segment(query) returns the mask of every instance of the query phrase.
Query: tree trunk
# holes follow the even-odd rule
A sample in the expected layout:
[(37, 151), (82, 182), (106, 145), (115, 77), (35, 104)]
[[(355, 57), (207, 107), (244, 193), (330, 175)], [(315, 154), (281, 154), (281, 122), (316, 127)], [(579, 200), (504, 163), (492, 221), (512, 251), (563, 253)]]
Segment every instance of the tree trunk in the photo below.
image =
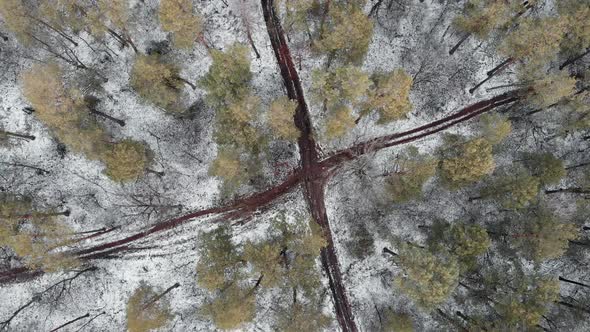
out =
[(168, 288), (163, 292), (161, 294), (157, 295), (153, 298), (141, 308), (144, 310), (158, 301), (168, 293), (174, 289), (180, 287), (180, 285), (178, 282)]
[(194, 90), (196, 90), (197, 86), (189, 81), (179, 76), (176, 76), (175, 79), (184, 83), (188, 85)]
[(489, 76), (493, 76), (497, 73), (504, 69), (507, 66), (513, 62), (515, 60), (512, 58), (508, 58), (500, 64), (498, 65), (494, 68), (486, 73), (488, 77)]
[(90, 316), (90, 313), (88, 313), (84, 315), (76, 318), (65, 323), (57, 327), (56, 328), (51, 330), (50, 332), (54, 332), (59, 330), (75, 322), (88, 317)]
[(590, 48), (587, 48), (585, 52), (579, 55), (569, 59), (559, 66), (560, 71), (561, 70), (579, 60), (590, 53)]
[(44, 169), (37, 167), (29, 165), (17, 163), (0, 162), (2, 164), (8, 165), (10, 166), (26, 168), (30, 169), (35, 170), (37, 174), (42, 175), (46, 175), (50, 173), (50, 172)]
[(35, 136), (31, 135), (21, 134), (8, 131), (0, 130), (0, 135), (4, 135), (13, 137), (20, 138), (27, 140), (35, 140), (36, 138)]
[(389, 249), (390, 248), (384, 247), (382, 250), (383, 253), (385, 253), (389, 254), (393, 256), (398, 256), (398, 254)]
[(590, 288), (590, 285), (579, 282), (572, 280), (564, 278), (560, 276), (559, 276), (558, 280), (573, 284), (588, 288)]
[(557, 303), (563, 306), (574, 309), (590, 314), (590, 309), (589, 309), (575, 305), (562, 301), (558, 301)]
[(466, 332), (468, 332), (468, 330), (461, 324), (454, 319), (450, 317), (440, 309), (436, 309), (439, 314), (454, 326), (458, 328), (460, 330)]
[(565, 167), (566, 171), (567, 170), (573, 169), (581, 167), (588, 166), (590, 165), (590, 162), (586, 162), (584, 163), (583, 163), (571, 166)]
[(160, 177), (163, 177), (165, 174), (165, 172), (161, 171), (157, 171), (147, 168), (146, 167), (146, 172), (154, 174)]
[(471, 33), (467, 33), (460, 39), (458, 43), (453, 46), (449, 52), (449, 55), (453, 55), (458, 48), (471, 36)]
[(581, 188), (577, 187), (572, 187), (574, 188), (563, 188), (551, 190), (546, 190), (545, 193), (546, 194), (565, 193), (580, 194), (590, 194), (590, 190), (588, 189)]
[(110, 120), (114, 122), (123, 127), (126, 125), (125, 121), (118, 119), (100, 111), (90, 108), (89, 109), (90, 113)]

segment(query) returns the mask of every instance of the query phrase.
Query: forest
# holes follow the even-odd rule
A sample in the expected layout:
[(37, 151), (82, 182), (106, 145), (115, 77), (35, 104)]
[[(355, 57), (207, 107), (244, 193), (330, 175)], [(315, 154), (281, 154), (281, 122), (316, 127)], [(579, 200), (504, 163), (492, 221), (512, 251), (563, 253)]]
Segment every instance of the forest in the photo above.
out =
[(590, 331), (590, 0), (0, 0), (0, 331), (284, 331), (288, 332), (535, 331)]

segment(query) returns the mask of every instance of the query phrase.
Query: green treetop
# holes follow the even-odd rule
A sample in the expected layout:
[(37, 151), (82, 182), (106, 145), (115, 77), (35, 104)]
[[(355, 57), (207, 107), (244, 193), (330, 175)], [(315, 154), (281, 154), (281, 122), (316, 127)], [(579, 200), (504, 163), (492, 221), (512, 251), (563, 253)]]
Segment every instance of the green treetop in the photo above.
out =
[(304, 304), (296, 301), (293, 305), (287, 308), (281, 308), (278, 313), (277, 322), (274, 327), (276, 331), (289, 332), (298, 332), (302, 331), (311, 332), (318, 332), (323, 331), (330, 326), (331, 321), (330, 317), (322, 313), (322, 307), (314, 303), (308, 304)]
[(455, 224), (450, 227), (448, 240), (451, 253), (457, 256), (463, 270), (468, 270), (474, 267), (476, 258), (486, 252), (491, 245), (491, 241), (485, 228), (475, 224)]
[(207, 304), (203, 307), (203, 313), (210, 317), (215, 325), (219, 328), (224, 330), (237, 329), (245, 323), (252, 321), (255, 317), (256, 313), (255, 311), (256, 307), (254, 294), (248, 290), (242, 288), (234, 284), (232, 284), (223, 290), (219, 296), (214, 299), (211, 303)]
[(454, 142), (447, 139), (443, 152), (443, 157), (439, 163), (441, 177), (444, 183), (451, 189), (457, 189), (461, 187), (478, 181), (486, 175), (491, 173), (495, 167), (492, 151), (492, 146), (485, 138), (476, 138), (466, 141), (460, 137), (458, 142)]
[(567, 28), (566, 21), (559, 18), (548, 17), (550, 18), (525, 18), (520, 20), (517, 29), (510, 33), (504, 40), (500, 47), (500, 51), (507, 56), (517, 59), (532, 63), (547, 63), (556, 55)]
[(232, 191), (240, 186), (246, 179), (246, 172), (244, 171), (245, 167), (238, 153), (233, 149), (223, 149), (218, 151), (218, 155), (209, 168), (209, 175), (220, 177), (229, 191)]
[(252, 75), (250, 68), (250, 55), (248, 47), (238, 44), (234, 44), (224, 52), (217, 50), (211, 50), (212, 63), (207, 74), (200, 81), (201, 85), (207, 92), (207, 100), (209, 104), (215, 107), (223, 107), (241, 101), (245, 96), (249, 94)]
[(496, 145), (503, 141), (512, 131), (512, 126), (510, 121), (505, 117), (497, 113), (486, 113), (479, 118), (479, 129), (481, 136), (487, 140), (491, 145)]
[(410, 101), (409, 96), (413, 81), (411, 77), (403, 70), (399, 69), (391, 72), (378, 74), (372, 76), (373, 85), (369, 92), (368, 100), (365, 106), (365, 112), (375, 110), (379, 113), (379, 117), (378, 123), (383, 124), (404, 118), (412, 109), (412, 105)]
[(369, 76), (359, 68), (354, 66), (338, 67), (327, 72), (316, 70), (312, 73), (313, 86), (312, 87), (312, 94), (317, 103), (321, 103), (325, 102), (329, 110), (339, 105), (345, 104), (353, 106), (357, 106), (361, 104), (366, 96), (370, 85)]
[(2, 194), (0, 198), (0, 247), (10, 248), (25, 265), (32, 269), (41, 269), (47, 272), (53, 272), (75, 267), (78, 263), (76, 259), (67, 256), (57, 249), (67, 246), (70, 242), (72, 230), (58, 218), (62, 213), (37, 211), (30, 199), (22, 198), (8, 194)]
[(83, 154), (90, 159), (100, 159), (105, 150), (107, 138), (105, 132), (84, 108), (84, 102), (80, 93), (73, 89), (67, 89), (62, 81), (63, 72), (57, 64), (52, 63), (35, 65), (23, 75), (23, 91), (24, 95), (36, 111), (36, 116), (49, 127), (58, 138), (74, 152)]
[(507, 294), (499, 301), (494, 303), (494, 307), (502, 317), (501, 328), (509, 330), (526, 330), (535, 329), (543, 316), (549, 311), (548, 306), (559, 299), (559, 283), (557, 280), (544, 277), (527, 277), (518, 283), (514, 291)]
[(404, 244), (400, 247), (399, 256), (399, 265), (405, 273), (396, 278), (395, 282), (400, 289), (420, 306), (426, 309), (431, 309), (445, 301), (455, 289), (458, 283), (459, 271), (459, 267), (456, 260), (452, 257), (443, 253), (435, 254), (427, 250), (411, 245)]
[(180, 98), (183, 86), (183, 82), (179, 78), (179, 68), (173, 64), (164, 62), (160, 55), (141, 55), (137, 57), (132, 70), (130, 84), (138, 93), (144, 99), (167, 111), (174, 112), (180, 112), (183, 110), (180, 104)]
[(148, 154), (144, 145), (138, 142), (134, 141), (128, 139), (114, 144), (111, 149), (107, 152), (105, 157), (106, 169), (106, 174), (115, 181), (122, 182), (133, 180), (135, 180), (143, 175), (148, 163)]
[(328, 119), (326, 125), (326, 135), (328, 139), (333, 139), (341, 137), (345, 135), (350, 129), (354, 128), (355, 124), (355, 119), (352, 114), (352, 110), (347, 106), (342, 105), (328, 115)]
[(485, 39), (493, 30), (502, 26), (508, 22), (511, 18), (512, 11), (508, 3), (503, 1), (468, 0), (465, 5), (464, 14), (457, 17), (454, 21), (454, 25), (460, 30), (474, 35), (480, 39)]
[(278, 98), (271, 103), (268, 116), (268, 122), (275, 136), (281, 139), (296, 141), (300, 134), (294, 123), (294, 115), (298, 106), (297, 102), (291, 100), (284, 96)]
[(523, 156), (524, 164), (531, 173), (533, 175), (539, 179), (542, 184), (557, 184), (562, 178), (566, 176), (566, 170), (563, 161), (559, 159), (550, 153), (525, 153)]
[(388, 308), (382, 314), (382, 332), (414, 332), (415, 330), (413, 321), (410, 315), (405, 313), (400, 313)]
[(590, 1), (586, 0), (562, 0), (557, 3), (559, 12), (563, 18), (567, 20), (567, 33), (562, 43), (562, 49), (565, 51), (566, 55), (575, 56), (584, 52), (584, 49), (590, 47)]
[(159, 15), (160, 22), (164, 30), (172, 33), (174, 45), (179, 48), (191, 48), (194, 42), (202, 32), (202, 18), (197, 14), (195, 12), (192, 0), (162, 0), (160, 4)]
[(227, 282), (235, 277), (236, 267), (241, 261), (241, 257), (237, 252), (236, 248), (231, 239), (231, 232), (228, 227), (219, 227), (213, 231), (203, 234), (200, 240), (200, 245), (199, 249), (201, 257), (197, 265), (197, 273), (199, 286), (212, 291), (222, 288)]
[(252, 264), (254, 274), (258, 277), (262, 276), (261, 285), (265, 287), (274, 287), (279, 283), (284, 275), (283, 269), (281, 265), (281, 252), (283, 248), (277, 243), (267, 242), (257, 243), (247, 242), (244, 247), (244, 254), (242, 258)]
[(334, 56), (346, 63), (358, 63), (362, 61), (368, 49), (372, 37), (373, 29), (372, 21), (363, 12), (361, 7), (356, 5), (349, 5), (343, 6), (333, 5), (328, 14), (329, 18), (324, 27), (324, 31), (320, 31), (320, 37), (314, 44), (317, 51), (326, 54), (330, 57)]
[(226, 107), (223, 107), (216, 110), (217, 119), (215, 135), (216, 141), (219, 144), (233, 147), (240, 150), (244, 150), (254, 155), (258, 153), (264, 142), (264, 138), (256, 125), (256, 122), (260, 116), (260, 99), (253, 95), (248, 94), (240, 100), (230, 104)]
[(170, 306), (167, 301), (160, 299), (154, 302), (157, 298), (158, 295), (153, 287), (143, 284), (136, 289), (130, 297), (127, 303), (126, 313), (127, 315), (127, 327), (130, 332), (146, 332), (156, 330), (163, 327), (173, 318), (171, 312)]
[(423, 184), (430, 178), (435, 175), (436, 171), (437, 162), (434, 158), (419, 154), (416, 150), (408, 149), (398, 163), (398, 169), (386, 179), (387, 183), (386, 188), (392, 199), (396, 203), (401, 203), (421, 197)]
[(528, 258), (537, 261), (542, 261), (561, 257), (567, 249), (571, 240), (576, 240), (580, 236), (578, 227), (574, 224), (563, 222), (549, 212), (541, 211), (532, 212), (524, 216), (516, 228), (519, 233), (514, 236), (514, 243), (523, 253)]
[(554, 104), (569, 96), (573, 95), (575, 91), (576, 79), (569, 76), (569, 74), (565, 72), (559, 72), (561, 73), (544, 75), (542, 77), (534, 78), (529, 76), (527, 79), (526, 75), (523, 80), (527, 81), (526, 86), (531, 90), (527, 95), (528, 101), (534, 106), (538, 108), (544, 108)]
[(538, 177), (532, 176), (523, 170), (517, 169), (510, 169), (503, 173), (493, 177), (489, 183), (480, 192), (482, 198), (490, 198), (498, 201), (504, 207), (508, 209), (521, 209), (525, 207), (535, 199), (539, 192), (540, 181)]
[(4, 23), (8, 29), (12, 31), (20, 42), (27, 45), (31, 42), (31, 31), (34, 25), (34, 24), (27, 15), (28, 9), (23, 4), (23, 0), (2, 0), (0, 3), (0, 16), (2, 16)]

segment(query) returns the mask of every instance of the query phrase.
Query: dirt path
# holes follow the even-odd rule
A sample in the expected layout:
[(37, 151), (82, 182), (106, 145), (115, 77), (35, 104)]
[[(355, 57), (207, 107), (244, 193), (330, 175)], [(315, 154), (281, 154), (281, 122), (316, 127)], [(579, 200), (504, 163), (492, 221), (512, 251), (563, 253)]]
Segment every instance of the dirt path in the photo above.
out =
[(312, 126), (308, 106), (305, 100), (301, 83), (290, 53), (289, 47), (279, 18), (274, 9), (273, 0), (261, 0), (264, 17), (272, 47), (287, 91), (288, 97), (292, 100), (297, 101), (298, 105), (294, 119), (296, 125), (300, 132), (298, 144), (303, 172), (302, 178), (306, 197), (311, 214), (315, 221), (321, 226), (328, 245), (321, 250), (321, 262), (328, 279), (333, 298), (337, 319), (342, 330), (354, 332), (358, 331), (344, 285), (342, 281), (342, 276), (329, 222), (326, 212), (324, 195), (325, 185), (328, 175), (324, 168), (319, 162), (317, 146), (312, 134)]

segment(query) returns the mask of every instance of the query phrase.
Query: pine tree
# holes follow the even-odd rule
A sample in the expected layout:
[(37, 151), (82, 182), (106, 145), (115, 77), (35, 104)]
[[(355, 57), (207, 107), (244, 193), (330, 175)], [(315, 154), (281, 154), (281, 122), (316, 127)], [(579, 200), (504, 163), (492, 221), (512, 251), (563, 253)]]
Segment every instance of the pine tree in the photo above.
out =
[(289, 99), (285, 96), (278, 98), (271, 103), (268, 116), (268, 122), (270, 127), (273, 131), (275, 136), (279, 138), (291, 141), (295, 141), (300, 135), (299, 131), (294, 123), (294, 116), (298, 105), (296, 102)]
[(458, 138), (459, 142), (454, 142), (448, 138), (443, 151), (443, 157), (440, 162), (440, 171), (443, 182), (451, 189), (457, 189), (463, 186), (476, 182), (494, 170), (495, 164), (492, 153), (492, 146), (485, 138), (476, 138), (469, 140)]
[(422, 196), (422, 188), (424, 183), (429, 179), (435, 175), (436, 171), (437, 161), (433, 158), (424, 155), (420, 155), (415, 149), (408, 149), (398, 163), (399, 167), (394, 173), (387, 178), (387, 184), (386, 188), (388, 193), (391, 197), (392, 201), (396, 203), (402, 203), (411, 200), (417, 199)]
[(545, 75), (536, 79), (531, 79), (529, 75), (529, 82), (527, 86), (531, 91), (527, 95), (528, 101), (534, 106), (538, 108), (544, 108), (554, 104), (569, 96), (573, 95), (575, 91), (576, 79), (570, 76), (566, 73), (561, 72), (561, 73)]
[(214, 299), (211, 303), (204, 305), (203, 312), (210, 317), (215, 325), (221, 329), (234, 329), (239, 328), (243, 324), (252, 321), (256, 316), (255, 308), (256, 308), (254, 295), (249, 291), (244, 289), (239, 286), (232, 284), (222, 291), (220, 295)]
[(168, 302), (162, 299), (155, 302), (152, 301), (158, 296), (154, 288), (145, 284), (141, 284), (133, 293), (128, 300), (126, 309), (127, 319), (127, 327), (130, 332), (145, 332), (155, 330), (163, 327), (173, 318), (171, 312), (170, 306)]
[(479, 129), (481, 136), (487, 140), (491, 145), (496, 145), (503, 141), (512, 131), (512, 126), (510, 121), (505, 117), (497, 113), (488, 113), (483, 115), (479, 119)]
[(23, 4), (22, 0), (2, 0), (0, 3), (0, 15), (2, 18), (8, 29), (15, 33), (18, 40), (25, 45), (28, 45), (31, 41), (31, 33), (33, 22), (29, 19), (27, 14), (28, 10)]
[(488, 198), (496, 200), (504, 207), (508, 209), (522, 209), (529, 205), (537, 196), (539, 192), (540, 183), (540, 179), (527, 173), (527, 172), (520, 169), (510, 169), (494, 177), (480, 192), (481, 198)]
[(411, 245), (403, 244), (400, 248), (399, 257), (399, 265), (405, 273), (395, 279), (395, 283), (403, 292), (420, 306), (427, 309), (431, 309), (436, 306), (442, 303), (447, 299), (457, 286), (459, 274), (459, 267), (456, 260), (452, 257), (443, 253), (436, 254), (432, 253), (427, 250)]
[(304, 219), (299, 218), (295, 224), (288, 223), (284, 215), (279, 215), (273, 222), (272, 234), (275, 234), (275, 240), (282, 247), (287, 249), (283, 257), (288, 259), (286, 265), (286, 285), (291, 288), (294, 287), (303, 291), (306, 296), (311, 297), (316, 296), (321, 285), (321, 278), (317, 270), (316, 260), (320, 253), (321, 249), (327, 245), (321, 229), (315, 221), (311, 220), (305, 222)]
[(316, 70), (312, 73), (312, 94), (317, 103), (321, 103), (325, 102), (329, 111), (341, 105), (359, 106), (363, 101), (370, 86), (369, 76), (359, 68), (354, 66), (338, 67), (327, 72)]
[(202, 19), (195, 11), (192, 0), (162, 0), (160, 4), (159, 17), (163, 30), (167, 31), (172, 33), (174, 45), (179, 48), (191, 48), (194, 42), (202, 32)]
[(130, 83), (133, 88), (144, 99), (167, 111), (174, 112), (181, 112), (183, 110), (180, 104), (180, 100), (183, 84), (179, 77), (179, 68), (173, 64), (167, 63), (158, 55), (141, 55), (137, 57), (133, 66)]
[(104, 131), (85, 109), (84, 101), (80, 93), (74, 89), (66, 89), (62, 81), (62, 70), (58, 65), (51, 63), (44, 65), (35, 65), (23, 75), (23, 93), (36, 111), (36, 116), (49, 127), (59, 140), (75, 152), (84, 154), (87, 158), (100, 160), (106, 149), (106, 135)]
[(379, 118), (378, 123), (383, 124), (404, 118), (412, 109), (412, 105), (409, 98), (410, 91), (413, 83), (412, 78), (404, 71), (399, 69), (388, 73), (379, 74), (373, 75), (372, 79), (374, 84), (369, 93), (368, 99), (365, 108), (365, 112), (375, 110), (379, 113)]
[(561, 179), (565, 177), (567, 173), (563, 161), (559, 159), (550, 153), (525, 153), (523, 156), (524, 164), (533, 176), (537, 177), (543, 185), (554, 184), (559, 183)]
[(248, 48), (239, 44), (234, 44), (224, 52), (217, 50), (211, 50), (212, 63), (207, 74), (200, 81), (201, 85), (207, 92), (206, 98), (209, 104), (216, 108), (226, 107), (234, 103), (238, 103), (248, 95), (250, 91), (250, 83), (252, 76), (250, 69), (250, 56)]
[(127, 139), (113, 145), (112, 149), (107, 152), (104, 159), (107, 167), (105, 173), (113, 180), (119, 182), (123, 182), (137, 179), (143, 175), (146, 169), (148, 162), (148, 154), (144, 145), (138, 142)]
[(25, 265), (32, 269), (41, 269), (47, 272), (54, 272), (72, 268), (80, 264), (75, 258), (65, 255), (60, 249), (69, 244), (71, 231), (68, 226), (58, 218), (64, 213), (48, 212), (41, 212), (36, 209), (29, 198), (24, 198), (9, 194), (1, 194), (0, 199), (0, 247), (10, 248)]
[(450, 252), (458, 258), (461, 268), (461, 270), (466, 271), (473, 269), (475, 266), (475, 262), (477, 257), (485, 253), (491, 247), (491, 241), (486, 230), (482, 227), (475, 224), (469, 224), (460, 223), (458, 224), (454, 224), (449, 228), (448, 243)]
[(280, 1), (276, 1), (275, 9), (281, 9), (284, 2), (285, 16), (284, 26), (290, 30), (301, 31), (309, 31), (310, 18), (317, 19), (320, 13), (321, 2), (317, 0), (291, 0), (287, 1)]
[(129, 18), (128, 4), (128, 0), (98, 0), (95, 5), (87, 6), (84, 10), (84, 15), (91, 34), (98, 38), (103, 37), (106, 33), (110, 33), (114, 37), (120, 42), (124, 44), (130, 41), (116, 33), (113, 29), (121, 30), (125, 33)]
[(333, 139), (341, 137), (345, 135), (350, 129), (354, 128), (355, 124), (355, 119), (352, 114), (352, 110), (346, 106), (340, 106), (328, 116), (328, 120), (326, 126), (326, 135), (328, 139)]
[(565, 51), (566, 55), (573, 56), (583, 53), (586, 48), (590, 47), (590, 2), (586, 0), (562, 0), (557, 3), (559, 12), (563, 19), (567, 20), (567, 33), (562, 43), (562, 49)]
[(528, 258), (537, 261), (542, 261), (561, 257), (567, 249), (571, 240), (576, 240), (580, 236), (578, 227), (574, 224), (561, 222), (558, 218), (547, 211), (539, 210), (541, 211), (532, 212), (524, 216), (525, 219), (519, 222), (517, 229), (520, 232), (514, 236), (514, 243), (522, 252)]
[(266, 242), (255, 244), (251, 242), (247, 242), (244, 246), (244, 252), (243, 259), (252, 264), (254, 275), (262, 277), (261, 285), (265, 287), (274, 287), (279, 284), (284, 275), (284, 272), (281, 266), (281, 255), (282, 247), (277, 243)]
[(526, 18), (521, 20), (517, 29), (510, 33), (504, 40), (499, 50), (508, 57), (525, 61), (534, 64), (541, 64), (550, 61), (557, 53), (561, 42), (565, 34), (567, 26), (565, 21), (559, 18), (550, 17), (546, 18)]
[(246, 95), (240, 100), (225, 107), (220, 108), (216, 110), (217, 119), (215, 135), (216, 142), (221, 145), (235, 148), (239, 150), (247, 152), (254, 156), (258, 153), (264, 144), (264, 138), (257, 127), (256, 123), (260, 116), (260, 99), (253, 95)]
[(356, 5), (339, 6), (335, 5), (330, 10), (328, 14), (329, 18), (328, 23), (320, 33), (320, 37), (314, 44), (317, 51), (326, 54), (330, 57), (335, 57), (346, 63), (358, 63), (362, 61), (368, 49), (372, 37), (373, 29), (373, 25), (370, 19), (363, 12), (361, 7)]
[(201, 258), (197, 265), (197, 273), (199, 286), (211, 291), (222, 288), (228, 281), (226, 278), (233, 279), (236, 266), (241, 260), (240, 254), (238, 255), (236, 247), (232, 242), (231, 237), (231, 231), (227, 226), (223, 226), (202, 235), (199, 248)]
[(475, 35), (479, 39), (486, 39), (493, 30), (502, 26), (508, 22), (511, 18), (511, 9), (507, 2), (501, 1), (492, 1), (470, 0), (465, 4), (464, 15), (457, 17), (453, 23), (458, 29), (464, 32)]
[(501, 330), (527, 330), (536, 328), (544, 314), (548, 313), (548, 306), (559, 298), (559, 281), (543, 277), (532, 276), (520, 281), (515, 291), (510, 292), (499, 301), (494, 304), (495, 309), (502, 317)]
[(221, 178), (227, 191), (231, 192), (239, 187), (247, 178), (247, 173), (240, 157), (235, 150), (229, 149), (223, 149), (218, 152), (217, 158), (212, 163), (209, 169), (209, 175)]
[(318, 332), (323, 331), (330, 326), (331, 319), (322, 312), (322, 307), (315, 303), (307, 304), (303, 304), (299, 302), (295, 302), (293, 305), (287, 308), (281, 308), (278, 313), (277, 323), (274, 327), (275, 331), (292, 332), (298, 332), (302, 331), (313, 332)]
[(415, 330), (413, 321), (410, 315), (405, 313), (401, 313), (397, 312), (390, 308), (387, 309), (382, 312), (382, 332), (414, 332)]

